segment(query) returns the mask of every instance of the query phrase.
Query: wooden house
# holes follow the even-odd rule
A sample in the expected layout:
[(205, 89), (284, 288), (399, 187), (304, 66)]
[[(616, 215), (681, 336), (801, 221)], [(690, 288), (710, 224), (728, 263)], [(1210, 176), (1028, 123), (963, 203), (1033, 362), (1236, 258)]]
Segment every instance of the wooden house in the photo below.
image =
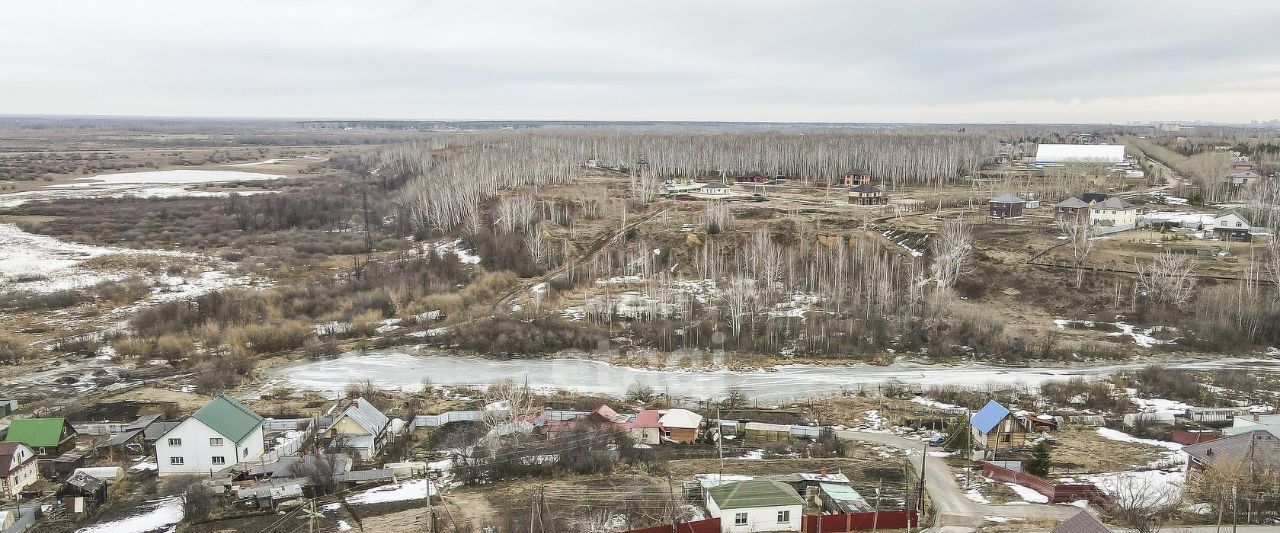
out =
[(21, 442), (31, 447), (35, 452), (37, 456), (43, 459), (51, 459), (59, 456), (75, 448), (76, 438), (76, 432), (69, 422), (64, 418), (32, 418), (13, 420), (4, 438), (4, 442)]
[(39, 477), (35, 452), (26, 444), (15, 442), (2, 442), (0, 446), (0, 497), (11, 498), (17, 497), (22, 490), (36, 482)]
[(988, 203), (989, 207), (989, 217), (996, 218), (1006, 219), (1023, 217), (1024, 210), (1026, 205), (1026, 200), (1012, 193), (1006, 193), (990, 199)]
[(1026, 446), (1030, 432), (1025, 422), (1012, 414), (1006, 407), (995, 401), (991, 400), (981, 409), (975, 413), (970, 420), (970, 429), (975, 446), (993, 452), (1000, 450), (1009, 450), (1022, 448)]
[(701, 415), (685, 409), (670, 409), (661, 412), (658, 421), (661, 434), (665, 439), (679, 443), (692, 443), (696, 441), (699, 435), (703, 419)]

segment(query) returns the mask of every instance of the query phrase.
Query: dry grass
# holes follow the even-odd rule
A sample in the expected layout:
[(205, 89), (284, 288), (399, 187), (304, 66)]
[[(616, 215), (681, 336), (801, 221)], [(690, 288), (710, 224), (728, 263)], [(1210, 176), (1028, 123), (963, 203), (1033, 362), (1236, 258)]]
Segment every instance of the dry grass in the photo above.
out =
[(1126, 470), (1160, 460), (1165, 449), (1149, 445), (1111, 440), (1098, 435), (1096, 429), (1088, 428), (1069, 428), (1052, 435), (1059, 441), (1052, 448), (1051, 459), (1055, 467), (1053, 472), (1061, 474), (1086, 472), (1090, 473)]

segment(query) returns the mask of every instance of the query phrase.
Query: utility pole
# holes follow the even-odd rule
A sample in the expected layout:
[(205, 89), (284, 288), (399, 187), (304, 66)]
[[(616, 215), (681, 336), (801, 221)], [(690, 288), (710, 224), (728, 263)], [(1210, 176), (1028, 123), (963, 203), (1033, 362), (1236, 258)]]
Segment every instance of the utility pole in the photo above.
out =
[(668, 479), (669, 495), (671, 513), (670, 513), (672, 533), (677, 533), (677, 521), (676, 502), (674, 493), (672, 477), (669, 469), (667, 475)]
[(878, 519), (880, 511), (881, 488), (882, 488), (883, 481), (881, 478), (878, 482), (876, 490), (876, 495), (874, 509), (872, 533), (874, 533), (878, 527)]
[[(923, 495), (927, 465), (928, 449), (928, 442), (925, 440), (923, 451), (919, 484), (917, 498), (917, 506), (920, 511), (923, 511)], [(909, 527), (909, 518), (908, 520), (908, 529)]]
[(717, 408), (716, 414), (718, 427), (717, 432), (717, 448), (719, 463), (719, 477), (717, 481), (718, 485), (723, 483), (724, 460), (723, 453), (723, 442), (724, 438), (723, 433), (723, 424), (721, 418), (719, 406)]
[(1238, 494), (1236, 482), (1232, 486), (1233, 508), (1233, 514), (1232, 518), (1233, 522), (1232, 527), (1232, 533), (1236, 533), (1237, 529), (1238, 522), (1237, 499)]
[(427, 506), (427, 533), (435, 533), (434, 522), (434, 510), (432, 506), (431, 496), (432, 494), (432, 485), (429, 477), (428, 477)]

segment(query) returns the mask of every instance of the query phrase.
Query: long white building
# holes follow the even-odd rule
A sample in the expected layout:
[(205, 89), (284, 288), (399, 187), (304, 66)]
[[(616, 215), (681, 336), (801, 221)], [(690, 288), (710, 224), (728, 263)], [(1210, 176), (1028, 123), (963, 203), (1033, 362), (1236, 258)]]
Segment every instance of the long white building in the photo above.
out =
[(1083, 145), (1077, 144), (1038, 144), (1035, 159), (1035, 164), (1058, 164), (1077, 163), (1100, 164), (1118, 164), (1125, 160), (1125, 145), (1111, 144)]

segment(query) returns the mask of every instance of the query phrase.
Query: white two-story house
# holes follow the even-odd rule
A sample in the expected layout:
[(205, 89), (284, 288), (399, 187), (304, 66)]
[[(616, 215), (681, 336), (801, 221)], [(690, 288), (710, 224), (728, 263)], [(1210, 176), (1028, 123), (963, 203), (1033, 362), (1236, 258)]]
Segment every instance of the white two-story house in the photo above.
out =
[(172, 428), (158, 439), (155, 444), (159, 475), (210, 475), (237, 463), (255, 460), (264, 453), (263, 418), (236, 400), (226, 395), (219, 395), (188, 418)]

